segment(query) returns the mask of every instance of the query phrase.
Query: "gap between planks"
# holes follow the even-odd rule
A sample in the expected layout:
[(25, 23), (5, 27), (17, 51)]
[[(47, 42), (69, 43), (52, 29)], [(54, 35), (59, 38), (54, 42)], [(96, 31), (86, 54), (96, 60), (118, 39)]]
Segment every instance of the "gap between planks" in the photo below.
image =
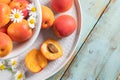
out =
[(63, 73), (60, 79), (61, 80), (62, 80), (62, 79), (66, 73), (72, 63), (77, 55), (80, 51), (82, 47), (85, 43), (91, 33), (92, 32), (99, 21), (104, 13), (105, 13), (109, 5), (112, 1), (113, 0), (109, 0), (109, 2), (108, 3), (100, 14), (98, 19), (94, 26), (91, 30), (90, 32), (81, 46), (78, 51), (74, 56), (75, 57), (71, 57), (74, 59), (70, 60), (71, 61), (67, 64), (67, 68), (64, 73), (64, 75)]

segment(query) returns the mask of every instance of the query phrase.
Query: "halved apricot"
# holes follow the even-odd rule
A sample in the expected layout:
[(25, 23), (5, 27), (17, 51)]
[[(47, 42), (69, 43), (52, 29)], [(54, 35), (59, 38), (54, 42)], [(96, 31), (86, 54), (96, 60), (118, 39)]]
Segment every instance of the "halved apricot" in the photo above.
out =
[(63, 55), (63, 51), (61, 46), (60, 45), (56, 40), (52, 39), (49, 39), (45, 41), (41, 44), (40, 49), (41, 53), (49, 60), (54, 60), (59, 58)]
[(39, 50), (35, 49), (32, 49), (27, 55), (25, 59), (25, 64), (26, 66), (30, 71), (35, 73), (40, 71), (47, 66), (48, 63), (46, 58), (41, 54)]

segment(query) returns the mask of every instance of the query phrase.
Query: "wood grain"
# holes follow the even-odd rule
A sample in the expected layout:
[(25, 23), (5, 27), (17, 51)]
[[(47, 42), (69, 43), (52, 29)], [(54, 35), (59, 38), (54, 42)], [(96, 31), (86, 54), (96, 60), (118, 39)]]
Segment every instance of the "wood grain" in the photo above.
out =
[[(105, 25), (106, 24), (105, 26), (104, 24), (104, 30), (105, 32), (104, 37), (106, 37), (105, 39), (109, 40), (105, 43), (108, 43), (108, 47), (111, 54), (107, 53), (105, 54), (110, 56), (107, 58), (109, 59), (107, 59), (105, 64), (103, 68), (99, 74), (98, 76), (98, 80), (117, 80), (118, 78), (119, 73), (120, 75), (120, 30), (119, 32), (120, 26), (120, 21), (119, 23), (120, 19), (118, 18), (120, 15), (120, 10), (119, 6), (120, 4), (120, 0), (115, 0), (113, 4), (113, 0), (111, 3), (108, 8), (108, 10), (106, 14), (105, 13), (102, 19), (104, 20), (100, 22), (99, 25), (99, 26), (103, 26), (103, 21), (106, 21)], [(101, 33), (100, 31), (101, 35), (104, 35)], [(103, 27), (100, 28), (103, 29)], [(107, 46), (106, 44), (105, 46)]]
[[(103, 12), (106, 6), (107, 4), (108, 6), (109, 0), (79, 0), (80, 3), (82, 7), (82, 11), (83, 21), (82, 31), (80, 37), (79, 43), (74, 55), (73, 56), (63, 69), (60, 70), (62, 71), (60, 71), (50, 78), (47, 80), (57, 80), (61, 79), (61, 78), (70, 64), (74, 58), (77, 52), (82, 45), (86, 39), (88, 35), (91, 31), (101, 15), (103, 15), (101, 13)], [(69, 71), (67, 75), (67, 73), (65, 74), (67, 77), (71, 76), (69, 73)], [(65, 80), (67, 79), (62, 79)]]
[(118, 76), (120, 73), (120, 30), (119, 32), (120, 26), (120, 17), (119, 19), (120, 13), (119, 15), (120, 11), (119, 4), (120, 6), (120, 0), (116, 0), (116, 1), (110, 3), (106, 12), (102, 17), (98, 23), (95, 27), (94, 29), (87, 40), (79, 53), (66, 73), (67, 75), (68, 73), (70, 74), (69, 77), (65, 76), (61, 79), (64, 80), (114, 80), (119, 79)]

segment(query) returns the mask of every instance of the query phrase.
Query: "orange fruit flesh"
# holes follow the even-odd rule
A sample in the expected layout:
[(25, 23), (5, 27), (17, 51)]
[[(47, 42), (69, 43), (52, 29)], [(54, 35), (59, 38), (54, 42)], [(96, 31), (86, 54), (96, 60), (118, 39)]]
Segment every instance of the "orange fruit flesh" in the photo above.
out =
[(45, 67), (47, 66), (47, 60), (41, 53), (40, 55), (40, 51), (36, 49), (32, 49), (27, 55), (25, 59), (25, 64), (26, 66), (30, 71), (35, 73), (40, 71)]

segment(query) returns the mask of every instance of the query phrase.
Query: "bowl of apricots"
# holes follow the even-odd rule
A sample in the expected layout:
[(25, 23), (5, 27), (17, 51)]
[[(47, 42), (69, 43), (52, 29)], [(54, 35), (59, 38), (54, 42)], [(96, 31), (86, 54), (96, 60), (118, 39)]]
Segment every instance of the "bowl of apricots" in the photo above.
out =
[[(0, 26), (2, 25), (4, 27), (0, 27), (0, 69), (2, 72), (0, 71), (0, 79), (5, 80), (45, 80), (57, 72), (71, 59), (75, 52), (80, 36), (82, 23), (80, 7), (78, 0), (33, 0), (29, 1), (25, 0), (0, 0), (1, 1), (7, 4), (10, 9), (11, 10), (7, 9), (5, 14), (0, 13), (0, 15), (4, 16), (0, 16), (0, 22), (1, 20)], [(8, 75), (6, 76), (1, 76), (3, 75)], [(3, 22), (2, 19), (3, 19), (5, 20)], [(5, 60), (1, 60), (1, 58), (3, 59)], [(1, 10), (1, 5), (0, 8)], [(5, 45), (4, 47), (2, 46)]]
[(19, 55), (22, 55), (25, 50), (26, 50), (34, 43), (38, 36), (41, 28), (42, 18), (41, 9), (39, 0), (0, 0), (0, 59), (7, 59), (15, 57)]

